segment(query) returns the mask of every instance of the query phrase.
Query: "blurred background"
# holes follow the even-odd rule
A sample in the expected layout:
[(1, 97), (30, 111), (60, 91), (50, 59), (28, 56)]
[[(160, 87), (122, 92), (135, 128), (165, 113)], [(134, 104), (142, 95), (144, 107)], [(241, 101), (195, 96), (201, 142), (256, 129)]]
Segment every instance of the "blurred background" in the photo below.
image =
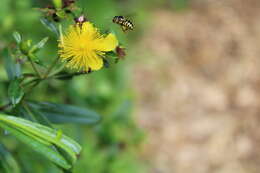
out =
[[(100, 124), (91, 126), (82, 126), (68, 125), (60, 126), (70, 136), (80, 143), (83, 147), (83, 152), (75, 168), (76, 173), (86, 172), (97, 173), (131, 173), (135, 172), (164, 173), (258, 173), (260, 169), (260, 92), (259, 88), (260, 82), (260, 0), (252, 0), (128, 0), (79, 0), (78, 2), (88, 19), (104, 30), (112, 27), (128, 51), (126, 59), (108, 69), (104, 69), (87, 76), (80, 76), (68, 82), (60, 81), (55, 81), (39, 87), (42, 93), (32, 91), (31, 98), (61, 103), (68, 103), (93, 109), (102, 114), (102, 120)], [(25, 0), (21, 1), (9, 0), (1, 0), (0, 13), (0, 49), (12, 41), (12, 32), (16, 30), (26, 37), (38, 40), (45, 36), (50, 34), (39, 22), (40, 13), (32, 8), (45, 6), (46, 0)], [(34, 170), (38, 172), (53, 172), (58, 171), (40, 156), (28, 154), (28, 160), (20, 160), (21, 164), (27, 161), (33, 162), (32, 168), (24, 167), (27, 172)], [(134, 31), (124, 34), (119, 27), (111, 23), (111, 18), (116, 15), (129, 15), (135, 26)], [(48, 64), (54, 58), (57, 50), (55, 36), (38, 56)], [(0, 103), (6, 103), (6, 74), (1, 66), (0, 75), (1, 82), (0, 89)], [(17, 156), (26, 154), (31, 151), (24, 146), (16, 143), (10, 143), (9, 150), (17, 151)]]

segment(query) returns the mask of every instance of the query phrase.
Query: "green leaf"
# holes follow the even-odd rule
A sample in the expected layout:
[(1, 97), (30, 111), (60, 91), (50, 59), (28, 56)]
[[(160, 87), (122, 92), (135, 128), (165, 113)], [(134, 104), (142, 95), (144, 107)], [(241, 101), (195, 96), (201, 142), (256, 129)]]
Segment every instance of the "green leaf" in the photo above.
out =
[(30, 102), (29, 105), (39, 111), (51, 121), (51, 122), (56, 123), (71, 123), (88, 124), (92, 124), (97, 123), (100, 119), (100, 115), (93, 111), (85, 108), (82, 108), (70, 105), (62, 104), (58, 104), (46, 102)]
[(111, 57), (117, 57), (117, 56), (116, 52), (112, 51), (109, 51), (108, 53), (107, 51), (105, 55)]
[(13, 106), (17, 105), (21, 100), (24, 95), (24, 91), (22, 89), (20, 85), (20, 79), (18, 78), (16, 78), (12, 80), (8, 88), (8, 93), (9, 99), (10, 99)]
[(12, 113), (13, 115), (18, 116), (31, 121), (34, 122), (36, 122), (49, 127), (52, 127), (51, 123), (49, 121), (46, 117), (42, 115), (42, 113), (38, 111), (38, 110), (31, 107), (30, 108), (26, 101), (23, 101), (23, 104), (20, 104), (16, 106)]
[(29, 52), (32, 53), (34, 53), (41, 49), (46, 43), (47, 42), (49, 38), (47, 37), (44, 38), (39, 42), (31, 48)]
[[(36, 123), (20, 118), (17, 117), (0, 114), (0, 126), (9, 131), (12, 133), (12, 130), (17, 130), (22, 133), (23, 137), (20, 138), (20, 140), (23, 140), (24, 136), (27, 136), (26, 140), (32, 140), (32, 139), (40, 145), (45, 146), (44, 150), (47, 150), (46, 146), (50, 147), (51, 146), (55, 146), (59, 148), (57, 149), (61, 149), (66, 152), (66, 157), (69, 156), (69, 160), (68, 160), (71, 164), (75, 163), (77, 156), (81, 150), (81, 146), (73, 140), (61, 133), (61, 132), (43, 125)], [(41, 148), (34, 148), (39, 152), (44, 155), (44, 151), (41, 151)], [(65, 163), (63, 161), (63, 168), (68, 169), (68, 166), (64, 166)], [(51, 159), (50, 156), (47, 155), (48, 158)], [(58, 164), (61, 166), (62, 164)], [(58, 154), (57, 152), (56, 155)]]
[(40, 61), (37, 56), (32, 53), (29, 53), (28, 56), (30, 59), (31, 60), (36, 63), (39, 64)]
[[(28, 113), (24, 106), (24, 104), (20, 104), (18, 105), (13, 109), (12, 110), (11, 114), (15, 116), (19, 117), (35, 122), (37, 121), (35, 117)], [(23, 103), (25, 102), (24, 100)]]
[(62, 71), (60, 72), (54, 76), (56, 78), (54, 79), (65, 80), (71, 80), (74, 76), (74, 75), (69, 73), (65, 71)]
[(14, 62), (11, 55), (10, 54), (7, 48), (5, 48), (5, 50), (4, 48), (2, 52), (2, 56), (4, 59), (4, 63), (5, 69), (7, 73), (9, 80), (14, 80), (12, 79), (17, 78), (21, 76), (21, 68), (19, 63), (14, 63)]
[(34, 123), (30, 121), (20, 118), (18, 118), (13, 116), (9, 116), (1, 117), (1, 113), (0, 115), (0, 120), (2, 119), (9, 123), (10, 123), (24, 130), (28, 131), (33, 134), (42, 138), (53, 143), (58, 146), (59, 146), (69, 153), (73, 153), (74, 152), (77, 154), (79, 154), (81, 147), (74, 141), (67, 137), (68, 136), (63, 135), (61, 140), (58, 140), (57, 137), (57, 130), (42, 125), (37, 123)]
[(104, 67), (107, 68), (111, 67), (110, 66), (110, 65), (109, 61), (103, 58)]
[(20, 173), (20, 169), (18, 165), (18, 164), (15, 159), (7, 149), (1, 144), (0, 145), (0, 172), (7, 173)]
[(6, 130), (16, 137), (18, 139), (30, 147), (30, 148), (43, 155), (51, 161), (56, 164), (63, 168), (67, 169), (71, 168), (71, 165), (56, 151), (55, 150), (53, 147), (44, 145), (44, 144), (39, 141), (35, 140), (35, 138), (32, 138), (32, 137), (25, 134), (21, 131), (2, 122), (0, 122), (0, 127), (4, 128)]
[(22, 39), (20, 34), (16, 31), (13, 33), (13, 36), (15, 40), (17, 43), (17, 44), (21, 44), (20, 43)]
[(25, 55), (27, 55), (29, 51), (31, 48), (32, 40), (24, 40), (26, 41), (22, 41), (19, 48), (20, 48), (21, 52)]
[(28, 117), (34, 117), (34, 121), (36, 121), (40, 123), (41, 124), (45, 125), (49, 127), (53, 127), (52, 126), (50, 122), (39, 110), (32, 107), (30, 107), (26, 102), (26, 106), (27, 105), (25, 109), (22, 107), (21, 109), (24, 115)]
[(62, 1), (60, 0), (53, 0), (53, 3), (56, 9), (61, 9), (62, 5)]
[(30, 60), (31, 60), (35, 63), (43, 67), (47, 68), (45, 64), (44, 65), (43, 61), (38, 58), (38, 56), (34, 55), (36, 54), (30, 53), (28, 54), (28, 58), (30, 58)]
[(53, 23), (45, 18), (41, 18), (40, 20), (43, 25), (48, 29), (54, 33), (58, 36), (59, 36), (58, 30), (57, 29), (54, 23)]

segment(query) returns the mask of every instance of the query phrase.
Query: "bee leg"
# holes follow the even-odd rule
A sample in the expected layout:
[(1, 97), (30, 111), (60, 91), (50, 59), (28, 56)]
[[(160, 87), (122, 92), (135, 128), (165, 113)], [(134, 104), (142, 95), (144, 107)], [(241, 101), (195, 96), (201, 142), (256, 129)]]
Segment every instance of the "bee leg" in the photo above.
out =
[(129, 29), (127, 27), (123, 26), (122, 27), (123, 32), (125, 32)]

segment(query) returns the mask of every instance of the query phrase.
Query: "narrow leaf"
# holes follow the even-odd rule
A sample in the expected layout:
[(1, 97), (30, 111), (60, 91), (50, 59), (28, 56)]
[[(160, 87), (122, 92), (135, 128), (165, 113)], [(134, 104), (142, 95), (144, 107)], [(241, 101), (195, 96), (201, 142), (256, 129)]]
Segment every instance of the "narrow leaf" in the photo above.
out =
[(55, 24), (45, 18), (41, 18), (40, 20), (43, 25), (58, 36), (58, 34), (59, 36), (58, 31), (56, 27)]
[(29, 106), (28, 104), (27, 107), (28, 108), (25, 113), (25, 114), (29, 114), (27, 115), (32, 114), (36, 119), (38, 123), (39, 121), (39, 123), (49, 127), (53, 127), (52, 126), (49, 120), (38, 110), (34, 108)]
[(17, 105), (21, 100), (24, 95), (24, 91), (22, 89), (20, 85), (20, 79), (18, 78), (14, 78), (16, 79), (12, 80), (8, 88), (8, 93), (9, 99), (10, 99), (13, 106)]
[(31, 48), (30, 53), (34, 53), (41, 49), (45, 44), (48, 40), (50, 38), (46, 37), (44, 38), (39, 42)]
[(19, 63), (15, 63), (12, 58), (12, 57), (9, 53), (8, 49), (6, 47), (5, 50), (4, 48), (2, 52), (2, 56), (4, 59), (4, 63), (5, 69), (7, 73), (9, 80), (14, 80), (12, 79), (17, 78), (21, 76), (21, 70), (20, 65)]
[(17, 117), (0, 114), (0, 123), (1, 121), (12, 127), (14, 127), (27, 134), (29, 133), (36, 137), (33, 139), (40, 139), (38, 138), (42, 139), (37, 141), (40, 142), (44, 140), (47, 142), (51, 143), (56, 146), (59, 147), (67, 153), (70, 157), (71, 164), (72, 162), (73, 164), (76, 160), (76, 156), (81, 150), (81, 146), (77, 143), (68, 137), (63, 134), (57, 132), (57, 130), (44, 126), (40, 124), (36, 123), (20, 118)]
[(53, 3), (56, 9), (61, 9), (62, 5), (62, 1), (60, 0), (53, 0)]
[[(15, 159), (7, 149), (1, 144), (0, 145), (0, 172), (13, 173), (20, 173), (20, 168), (19, 168), (18, 164)], [(1, 169), (2, 167), (3, 169), (3, 170)]]
[(49, 146), (47, 146), (31, 137), (25, 134), (21, 131), (2, 122), (0, 122), (0, 127), (8, 131), (18, 139), (24, 143), (37, 152), (43, 155), (56, 164), (63, 168), (68, 169), (72, 166), (71, 165), (67, 163), (67, 161), (56, 151), (51, 147)]
[(51, 122), (56, 123), (70, 123), (89, 124), (94, 124), (100, 121), (100, 115), (93, 111), (85, 108), (82, 108), (70, 105), (62, 104), (58, 104), (47, 102), (31, 102), (28, 104), (32, 107), (33, 107), (39, 111), (51, 121)]
[(17, 44), (21, 44), (20, 43), (22, 39), (21, 40), (21, 36), (16, 30), (13, 34), (13, 36), (15, 40), (17, 43)]
[(45, 64), (44, 66), (44, 63), (37, 57), (39, 56), (37, 56), (33, 53), (30, 52), (28, 55), (28, 56), (30, 59), (31, 60), (37, 64), (43, 67), (47, 68)]

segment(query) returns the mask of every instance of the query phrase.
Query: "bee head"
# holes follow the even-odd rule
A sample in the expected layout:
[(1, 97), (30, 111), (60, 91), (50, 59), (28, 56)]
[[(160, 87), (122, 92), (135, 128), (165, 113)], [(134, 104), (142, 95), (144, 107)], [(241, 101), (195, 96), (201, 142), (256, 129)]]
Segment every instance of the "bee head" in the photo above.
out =
[(125, 18), (122, 16), (116, 16), (113, 18), (113, 22), (116, 23), (116, 21), (123, 20)]
[(115, 23), (117, 19), (117, 16), (115, 16), (112, 21)]

